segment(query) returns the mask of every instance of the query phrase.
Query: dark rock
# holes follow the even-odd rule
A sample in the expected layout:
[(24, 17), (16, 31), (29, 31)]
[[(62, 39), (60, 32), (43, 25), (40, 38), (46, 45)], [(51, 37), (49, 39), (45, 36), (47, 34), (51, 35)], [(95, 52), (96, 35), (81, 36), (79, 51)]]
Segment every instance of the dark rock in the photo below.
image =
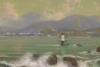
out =
[(10, 65), (2, 64), (0, 62), (0, 67), (12, 67)]
[(100, 47), (97, 47), (96, 50), (96, 52), (100, 52)]
[(89, 51), (88, 49), (87, 53), (91, 53), (90, 49)]
[(79, 46), (77, 47), (81, 47), (83, 46), (79, 43), (75, 45)]
[(64, 64), (65, 63), (70, 65), (68, 66), (77, 67), (78, 67), (78, 64), (76, 59), (71, 57), (63, 57)]
[(23, 67), (28, 67), (26, 66), (20, 66)]
[(40, 56), (39, 54), (33, 54), (32, 58), (33, 56), (33, 60), (37, 60)]
[(100, 60), (98, 60), (97, 63), (98, 66), (100, 66)]
[(57, 63), (57, 56), (54, 54), (53, 54), (47, 59), (47, 63), (50, 65), (56, 65)]

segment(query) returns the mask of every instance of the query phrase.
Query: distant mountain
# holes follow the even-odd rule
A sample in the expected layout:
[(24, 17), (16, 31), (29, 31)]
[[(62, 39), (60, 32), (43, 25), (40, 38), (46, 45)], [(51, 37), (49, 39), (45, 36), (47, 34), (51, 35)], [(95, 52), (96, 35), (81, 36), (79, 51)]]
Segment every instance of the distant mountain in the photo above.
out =
[(99, 17), (89, 16), (73, 15), (68, 17), (67, 17), (62, 20), (58, 21), (45, 21), (36, 23), (30, 27), (38, 30), (49, 28), (54, 29), (55, 29), (59, 31), (82, 31), (90, 29), (94, 29), (100, 27), (100, 24)]
[(92, 29), (100, 27), (100, 20), (99, 19), (100, 17), (88, 16), (74, 15), (72, 16), (66, 17), (66, 18), (60, 21), (59, 22), (60, 27), (57, 28), (67, 29), (71, 29), (79, 31), (83, 30)]
[(14, 32), (24, 29), (28, 27), (34, 23), (39, 22), (41, 20), (42, 22), (41, 16), (37, 14), (33, 13), (29, 13), (27, 14), (20, 17), (18, 17), (20, 18), (16, 20), (12, 18), (1, 18), (0, 21), (0, 32)]
[(90, 29), (88, 29), (84, 31), (93, 32), (99, 32), (100, 34), (100, 27), (96, 28)]
[(19, 18), (22, 18), (19, 20), (13, 20), (11, 19), (7, 20), (3, 20), (1, 21), (0, 19), (1, 24), (0, 22), (0, 32), (8, 32), (6, 31), (13, 32), (38, 32), (44, 29), (49, 29), (47, 28), (52, 29), (54, 29), (58, 31), (82, 31), (91, 30), (95, 30), (95, 29), (100, 27), (100, 22), (99, 18), (100, 18), (99, 16), (89, 16), (75, 15), (69, 16), (65, 18), (62, 20), (59, 21), (55, 20), (57, 21), (51, 20), (44, 20), (40, 18), (43, 18), (39, 15), (33, 13), (29, 13), (25, 15)]

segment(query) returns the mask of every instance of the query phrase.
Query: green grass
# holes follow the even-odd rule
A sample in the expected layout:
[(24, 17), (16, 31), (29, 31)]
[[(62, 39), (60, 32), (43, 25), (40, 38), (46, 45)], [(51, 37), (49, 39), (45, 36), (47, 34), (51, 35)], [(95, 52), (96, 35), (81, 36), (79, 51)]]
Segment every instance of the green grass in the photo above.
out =
[[(23, 53), (21, 54), (28, 52), (32, 52), (32, 53), (36, 52), (40, 52), (51, 51), (55, 50), (55, 47), (52, 45), (58, 44), (55, 42), (57, 41), (52, 38), (38, 37), (1, 37), (0, 40), (0, 52), (6, 54), (11, 54), (9, 55), (13, 54), (11, 55), (18, 53), (18, 54)], [(50, 48), (47, 48), (48, 47)]]
[[(97, 46), (100, 46), (100, 40), (99, 42), (100, 38), (99, 37), (95, 38), (97, 37), (92, 38), (94, 37), (89, 38), (91, 37), (78, 38), (74, 37), (68, 38), (68, 41), (66, 42), (64, 47), (60, 47), (59, 44), (60, 44), (59, 40), (55, 37), (49, 37), (51, 38), (45, 37), (24, 37), (15, 36), (11, 37), (0, 37), (0, 56), (19, 56), (29, 52), (32, 53), (38, 53), (43, 54), (48, 52), (52, 52), (60, 54), (72, 54), (76, 55), (78, 54), (79, 56), (79, 52), (90, 50), (92, 50), (96, 49)], [(79, 43), (83, 46), (81, 47), (76, 47), (72, 45), (76, 44)]]

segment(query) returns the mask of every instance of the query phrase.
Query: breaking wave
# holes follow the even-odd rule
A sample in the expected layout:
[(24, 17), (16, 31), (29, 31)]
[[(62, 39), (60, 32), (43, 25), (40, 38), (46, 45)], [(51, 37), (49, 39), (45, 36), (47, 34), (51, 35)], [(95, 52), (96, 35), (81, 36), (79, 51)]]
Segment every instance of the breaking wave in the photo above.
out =
[(3, 60), (5, 61), (0, 61), (0, 67), (99, 67), (100, 65), (100, 60), (98, 59), (93, 60), (83, 59), (79, 59), (79, 56), (77, 56), (77, 57), (72, 55), (68, 55), (64, 56), (58, 55), (51, 53), (43, 54), (45, 55), (35, 54), (28, 53), (26, 54), (23, 56), (22, 56), (16, 60), (7, 62), (8, 61)]

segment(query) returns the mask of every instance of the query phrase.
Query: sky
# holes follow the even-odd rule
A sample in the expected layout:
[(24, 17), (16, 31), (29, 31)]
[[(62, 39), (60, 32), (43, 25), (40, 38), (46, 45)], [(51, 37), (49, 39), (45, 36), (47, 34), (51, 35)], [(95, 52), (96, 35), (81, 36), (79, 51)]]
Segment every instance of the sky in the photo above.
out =
[(38, 13), (39, 14), (45, 17), (45, 18), (56, 19), (61, 19), (67, 16), (75, 14), (76, 16), (76, 14), (78, 15), (93, 16), (100, 16), (100, 0), (0, 0), (0, 15), (3, 16), (7, 16), (11, 15), (16, 16), (21, 16), (30, 12)]

